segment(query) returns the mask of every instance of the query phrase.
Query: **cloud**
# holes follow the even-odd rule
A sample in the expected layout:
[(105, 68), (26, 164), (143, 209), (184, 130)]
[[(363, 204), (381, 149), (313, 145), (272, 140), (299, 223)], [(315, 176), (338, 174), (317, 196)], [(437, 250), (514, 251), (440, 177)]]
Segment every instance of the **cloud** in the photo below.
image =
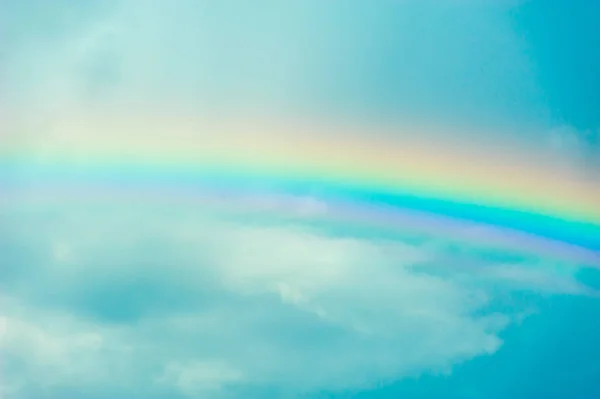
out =
[(169, 363), (166, 367), (162, 376), (158, 378), (158, 383), (174, 386), (184, 394), (192, 397), (200, 395), (212, 394), (213, 395), (217, 394), (222, 390), (224, 386), (244, 382), (244, 375), (239, 371), (227, 365), (220, 362), (208, 361), (193, 361), (186, 364), (174, 363)]
[[(477, 356), (493, 354), (502, 344), (498, 333), (528, 308), (492, 312), (498, 290), (549, 290), (554, 293), (587, 294), (567, 276), (556, 275), (545, 265), (500, 263), (468, 251), (463, 259), (453, 258), (444, 246), (416, 244), (401, 241), (330, 235), (298, 220), (284, 223), (248, 223), (242, 216), (215, 218), (210, 209), (158, 207), (132, 208), (114, 206), (101, 215), (86, 207), (47, 210), (21, 214), (18, 225), (10, 226), (11, 235), (1, 237), (15, 267), (11, 275), (1, 279), (4, 334), (0, 338), (6, 398), (43, 398), (61, 391), (146, 398), (152, 392), (163, 392), (167, 395), (229, 397), (249, 389), (272, 387), (291, 394), (328, 390), (355, 390), (425, 372), (447, 372), (454, 365)], [(465, 269), (471, 261), (478, 266)]]
[[(492, 281), (505, 280), (509, 280), (516, 288), (521, 287), (525, 289), (556, 294), (589, 295), (597, 296), (599, 294), (578, 281), (574, 275), (568, 276), (561, 275), (560, 272), (549, 270), (551, 265), (546, 264), (541, 268), (530, 268), (517, 265), (504, 265), (492, 267), (486, 274)], [(567, 267), (565, 264), (560, 267)], [(572, 270), (576, 273), (576, 268)]]
[(309, 1), (296, 4), (273, 2), (251, 7), (239, 0), (222, 1), (217, 4), (182, 0), (167, 4), (154, 1), (120, 0), (108, 2), (93, 2), (73, 9), (72, 5), (58, 4), (50, 10), (45, 6), (41, 11), (64, 23), (32, 23), (33, 17), (18, 7), (19, 12), (10, 10), (15, 21), (9, 50), (5, 58), (6, 83), (13, 98), (20, 98), (30, 109), (51, 113), (67, 108), (112, 103), (118, 106), (133, 102), (188, 105), (200, 110), (284, 112), (292, 108), (330, 115), (340, 112), (346, 116), (384, 109), (393, 115), (420, 115), (429, 121), (434, 116), (463, 115), (471, 121), (483, 115), (502, 114), (513, 120), (516, 113), (535, 108), (536, 115), (543, 113), (540, 90), (536, 87), (532, 66), (523, 54), (521, 39), (511, 31), (508, 2), (483, 4), (474, 8), (470, 2), (410, 2), (384, 1), (376, 7), (360, 1), (330, 2)]
[(564, 125), (551, 129), (548, 135), (548, 146), (556, 162), (568, 166), (583, 170), (585, 177), (591, 179), (597, 179), (598, 175), (597, 171), (600, 170), (600, 130), (592, 130), (580, 131), (570, 126)]

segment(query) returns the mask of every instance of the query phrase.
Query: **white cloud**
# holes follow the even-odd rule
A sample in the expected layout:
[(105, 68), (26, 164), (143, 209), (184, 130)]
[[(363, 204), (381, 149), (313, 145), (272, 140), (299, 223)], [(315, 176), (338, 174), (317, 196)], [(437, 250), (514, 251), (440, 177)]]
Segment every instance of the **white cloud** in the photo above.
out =
[(575, 168), (579, 173), (583, 172), (583, 177), (594, 180), (598, 180), (598, 170), (600, 170), (600, 130), (594, 130), (580, 131), (570, 126), (563, 125), (550, 130), (547, 135), (548, 146), (555, 162), (562, 166), (566, 167)]
[(14, 397), (20, 397), (21, 390), (38, 389), (48, 389), (75, 384), (89, 386), (91, 381), (98, 384), (107, 382), (106, 378), (112, 365), (106, 362), (104, 337), (89, 326), (68, 316), (36, 310), (24, 314), (21, 306), (19, 311), (4, 307), (4, 312), (11, 311), (15, 313), (1, 318), (5, 328), (5, 333), (0, 340), (0, 350), (4, 358), (3, 377), (4, 381), (15, 390)]
[(226, 385), (244, 383), (244, 377), (241, 372), (219, 361), (193, 361), (186, 364), (182, 364), (177, 362), (167, 364), (163, 375), (158, 378), (157, 382), (160, 384), (166, 384), (174, 386), (186, 395), (193, 397), (219, 394), (219, 391), (223, 389)]
[(314, 230), (297, 220), (294, 224), (246, 224), (243, 217), (221, 219), (210, 216), (210, 210), (152, 208), (132, 210), (113, 208), (107, 217), (83, 211), (58, 211), (52, 216), (24, 215), (19, 229), (15, 225), (13, 244), (40, 256), (21, 273), (20, 281), (6, 286), (2, 321), (5, 325), (0, 350), (9, 361), (5, 364), (5, 381), (23, 387), (6, 398), (20, 399), (41, 386), (56, 389), (77, 385), (81, 391), (105, 389), (113, 394), (144, 395), (153, 390), (192, 397), (208, 394), (218, 397), (245, 386), (274, 386), (291, 393), (321, 390), (354, 390), (424, 372), (442, 372), (465, 360), (495, 352), (502, 345), (498, 334), (520, 310), (510, 314), (489, 313), (486, 307), (495, 301), (490, 284), (507, 290), (547, 288), (554, 292), (583, 293), (574, 282), (552, 277), (543, 265), (485, 266), (487, 261), (474, 255), (470, 260), (481, 264), (468, 272), (444, 253), (444, 246), (417, 246), (399, 241), (338, 237)]
[[(393, 104), (393, 110), (404, 109), (406, 115), (421, 113), (424, 108), (436, 108), (436, 114), (446, 114), (445, 108), (461, 108), (463, 103), (478, 110), (469, 113), (470, 119), (479, 118), (481, 104), (487, 102), (501, 108), (511, 103), (535, 103), (540, 94), (533, 78), (530, 62), (523, 56), (521, 39), (512, 31), (506, 3), (474, 7), (458, 2), (408, 2), (386, 1), (376, 7), (360, 1), (338, 2), (307, 1), (300, 3), (269, 2), (258, 6), (235, 0), (216, 3), (183, 1), (166, 3), (154, 1), (119, 0), (108, 2), (93, 2), (72, 12), (72, 4), (56, 5), (52, 11), (56, 21), (64, 20), (69, 13), (76, 22), (35, 26), (24, 16), (22, 26), (35, 31), (35, 35), (20, 28), (18, 45), (7, 54), (7, 79), (12, 95), (22, 97), (26, 119), (41, 112), (53, 113), (92, 104), (108, 102), (118, 107), (133, 100), (162, 105), (173, 102), (199, 109), (221, 107), (278, 110), (291, 104), (300, 104), (320, 114), (327, 103), (332, 111), (341, 107), (350, 115), (363, 106)], [(435, 20), (436, 29), (423, 31), (422, 26)], [(437, 68), (441, 61), (447, 67)]]
[[(538, 265), (502, 265), (489, 267), (485, 274), (491, 281), (496, 282), (505, 280), (511, 283), (514, 287), (523, 289), (555, 294), (586, 295), (596, 296), (600, 293), (594, 291), (577, 280), (575, 275), (579, 269), (562, 264), (553, 270), (552, 264), (546, 263)], [(556, 269), (570, 270), (569, 274)]]

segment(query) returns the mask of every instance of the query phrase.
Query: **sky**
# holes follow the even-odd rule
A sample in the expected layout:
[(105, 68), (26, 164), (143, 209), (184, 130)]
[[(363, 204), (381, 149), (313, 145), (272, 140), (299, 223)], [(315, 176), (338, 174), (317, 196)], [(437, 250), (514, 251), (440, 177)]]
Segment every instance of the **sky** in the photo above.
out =
[(599, 3), (592, 0), (395, 0), (273, 1), (134, 0), (84, 1), (0, 0), (0, 399), (107, 398), (158, 399), (213, 398), (453, 398), (457, 399), (544, 398), (600, 398), (600, 329), (595, 319), (600, 312), (600, 63)]

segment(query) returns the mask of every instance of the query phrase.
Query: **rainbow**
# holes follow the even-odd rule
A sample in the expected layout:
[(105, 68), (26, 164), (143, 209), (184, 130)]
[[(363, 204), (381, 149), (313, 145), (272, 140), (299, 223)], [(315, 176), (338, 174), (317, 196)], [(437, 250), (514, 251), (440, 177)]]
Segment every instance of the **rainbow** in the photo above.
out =
[[(124, 115), (71, 117), (49, 123), (45, 134), (29, 133), (5, 137), (0, 148), (0, 188), (3, 197), (2, 206), (55, 200), (64, 205), (69, 198), (99, 203), (117, 195), (145, 203), (161, 198), (170, 203), (195, 199), (214, 206), (290, 215), (302, 198), (323, 206), (304, 212), (303, 218), (348, 225), (422, 230), (449, 238), (511, 246), (544, 255), (558, 255), (596, 266), (600, 265), (600, 182), (574, 168), (560, 164), (547, 154), (530, 152), (513, 144), (473, 142), (464, 137), (438, 134), (432, 129), (413, 127), (333, 129), (292, 123), (285, 124), (259, 122), (217, 123), (196, 118), (147, 114), (145, 118)], [(265, 198), (276, 199), (277, 206), (265, 207)]]

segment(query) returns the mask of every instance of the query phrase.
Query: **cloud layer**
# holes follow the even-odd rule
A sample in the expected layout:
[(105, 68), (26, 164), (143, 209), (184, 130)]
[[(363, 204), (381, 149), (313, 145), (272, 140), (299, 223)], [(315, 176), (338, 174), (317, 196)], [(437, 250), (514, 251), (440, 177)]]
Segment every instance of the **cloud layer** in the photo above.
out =
[(459, 252), (442, 242), (421, 243), (332, 235), (299, 222), (293, 224), (249, 223), (242, 218), (218, 218), (191, 208), (106, 208), (103, 213), (83, 208), (3, 215), (3, 255), (9, 267), (4, 269), (1, 280), (3, 312), (0, 345), (3, 356), (5, 398), (45, 398), (58, 392), (146, 398), (152, 392), (191, 397), (232, 397), (252, 389), (271, 389), (290, 394), (369, 388), (379, 383), (425, 372), (447, 372), (457, 363), (498, 350), (502, 328), (532, 309), (508, 307), (503, 312), (493, 311), (517, 290), (584, 295), (590, 293), (564, 268), (520, 260), (491, 259), (465, 247)]

